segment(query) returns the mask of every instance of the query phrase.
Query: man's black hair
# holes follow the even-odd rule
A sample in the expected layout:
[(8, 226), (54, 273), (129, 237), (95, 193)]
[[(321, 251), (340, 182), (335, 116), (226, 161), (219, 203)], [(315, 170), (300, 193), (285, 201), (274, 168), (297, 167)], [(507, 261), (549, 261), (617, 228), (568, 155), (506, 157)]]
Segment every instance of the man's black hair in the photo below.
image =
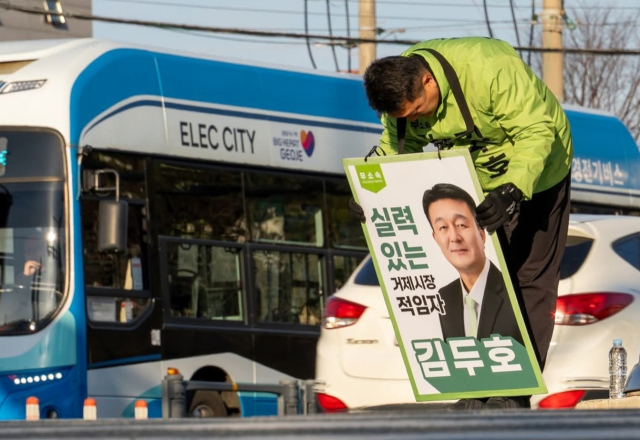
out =
[(475, 202), (468, 192), (457, 186), (452, 184), (435, 184), (432, 188), (425, 191), (423, 195), (422, 203), (424, 212), (430, 224), (432, 224), (429, 214), (429, 208), (431, 204), (440, 200), (449, 199), (463, 202), (467, 204), (474, 215), (474, 221), (475, 219), (475, 212), (476, 206)]
[(364, 74), (364, 85), (370, 107), (377, 112), (392, 113), (399, 111), (403, 102), (412, 102), (417, 98), (419, 93), (423, 74), (429, 70), (426, 62), (420, 55), (406, 57), (402, 56), (391, 56), (374, 61), (366, 70)]

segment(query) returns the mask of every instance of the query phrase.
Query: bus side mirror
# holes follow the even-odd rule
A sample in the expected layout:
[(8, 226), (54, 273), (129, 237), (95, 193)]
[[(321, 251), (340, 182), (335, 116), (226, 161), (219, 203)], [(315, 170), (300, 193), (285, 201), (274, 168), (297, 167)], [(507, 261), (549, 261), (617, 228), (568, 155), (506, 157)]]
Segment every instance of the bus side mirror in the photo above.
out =
[(120, 200), (102, 200), (99, 204), (98, 227), (98, 249), (100, 252), (119, 253), (126, 253), (127, 245), (128, 204), (124, 201)]

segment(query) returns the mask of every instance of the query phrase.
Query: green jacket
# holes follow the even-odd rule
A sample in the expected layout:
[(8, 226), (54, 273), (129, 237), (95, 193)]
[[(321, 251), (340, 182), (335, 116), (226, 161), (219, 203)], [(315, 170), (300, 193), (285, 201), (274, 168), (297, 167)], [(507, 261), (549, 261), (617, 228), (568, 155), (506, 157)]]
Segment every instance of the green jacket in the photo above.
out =
[[(515, 184), (524, 194), (525, 199), (530, 199), (533, 194), (550, 188), (562, 180), (569, 172), (573, 154), (572, 142), (568, 120), (558, 101), (545, 85), (520, 58), (512, 47), (503, 41), (478, 37), (430, 40), (418, 44), (403, 52), (403, 57), (417, 53), (427, 61), (439, 87), (442, 101), (434, 115), (407, 123), (404, 152), (418, 152), (433, 139), (452, 139), (455, 133), (465, 132), (465, 124), (441, 65), (432, 54), (419, 49), (428, 48), (436, 50), (452, 65), (458, 77), (475, 125), (485, 141), (475, 143), (486, 148), (474, 148), (471, 153), (479, 179), (484, 190), (488, 191), (508, 182)], [(381, 148), (388, 154), (397, 154), (396, 119), (384, 114), (381, 119), (385, 128), (380, 141)], [(453, 148), (469, 148), (476, 137), (456, 141)]]

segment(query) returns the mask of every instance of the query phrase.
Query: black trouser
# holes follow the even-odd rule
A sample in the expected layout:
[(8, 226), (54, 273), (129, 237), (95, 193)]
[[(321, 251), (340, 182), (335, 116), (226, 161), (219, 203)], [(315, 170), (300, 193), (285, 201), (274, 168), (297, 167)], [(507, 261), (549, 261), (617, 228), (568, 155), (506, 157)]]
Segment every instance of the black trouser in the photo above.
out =
[(513, 282), (515, 288), (541, 370), (544, 368), (554, 326), (554, 317), (560, 273), (560, 265), (566, 242), (569, 218), (570, 180), (571, 172), (563, 180), (550, 189), (534, 194), (531, 200), (523, 201), (511, 220), (504, 228), (504, 236), (500, 237), (502, 242), (506, 239), (509, 245), (502, 244), (512, 280), (517, 279), (518, 283)]

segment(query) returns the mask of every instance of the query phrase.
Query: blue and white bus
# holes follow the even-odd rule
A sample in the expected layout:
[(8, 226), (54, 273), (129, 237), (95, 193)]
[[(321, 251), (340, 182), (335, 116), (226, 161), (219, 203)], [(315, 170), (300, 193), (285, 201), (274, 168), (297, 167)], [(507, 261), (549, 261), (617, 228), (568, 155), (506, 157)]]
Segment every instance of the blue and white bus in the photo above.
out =
[[(368, 107), (360, 79), (353, 75), (324, 74), (170, 53), (89, 40), (0, 43), (0, 253), (2, 257), (0, 299), (0, 419), (24, 419), (26, 397), (39, 397), (42, 417), (80, 417), (85, 397), (96, 398), (98, 417), (132, 417), (135, 398), (148, 399), (151, 417), (161, 416), (160, 383), (168, 367), (178, 368), (186, 379), (270, 384), (286, 378), (314, 378), (315, 346), (325, 297), (339, 287), (367, 252), (361, 228), (347, 211), (350, 194), (340, 159), (364, 155), (377, 141), (381, 124)], [(188, 396), (190, 412), (206, 416), (275, 414), (275, 397), (252, 393), (198, 392)], [(108, 216), (127, 218), (126, 245), (117, 239), (122, 222), (99, 222), (101, 201)]]
[[(284, 378), (314, 378), (316, 342), (325, 298), (340, 286), (367, 252), (362, 231), (347, 209), (350, 193), (340, 159), (361, 156), (377, 143), (382, 126), (368, 107), (360, 77), (289, 69), (165, 52), (90, 39), (0, 43), (0, 419), (24, 419), (26, 397), (38, 396), (42, 417), (81, 417), (84, 397), (96, 398), (98, 417), (132, 417), (135, 399), (147, 399), (151, 418), (161, 416), (160, 383), (168, 367), (178, 368), (186, 379), (272, 384)], [(576, 141), (573, 181), (578, 209), (631, 210), (638, 205), (640, 156), (626, 128), (611, 115), (567, 108)], [(275, 414), (275, 398), (261, 393), (198, 392), (187, 395), (190, 414), (203, 416)]]
[(567, 105), (563, 106), (570, 122), (574, 146), (574, 156), (572, 164), (572, 175), (571, 190), (572, 212), (640, 215), (640, 156), (639, 147), (626, 126), (613, 114), (581, 107)]

